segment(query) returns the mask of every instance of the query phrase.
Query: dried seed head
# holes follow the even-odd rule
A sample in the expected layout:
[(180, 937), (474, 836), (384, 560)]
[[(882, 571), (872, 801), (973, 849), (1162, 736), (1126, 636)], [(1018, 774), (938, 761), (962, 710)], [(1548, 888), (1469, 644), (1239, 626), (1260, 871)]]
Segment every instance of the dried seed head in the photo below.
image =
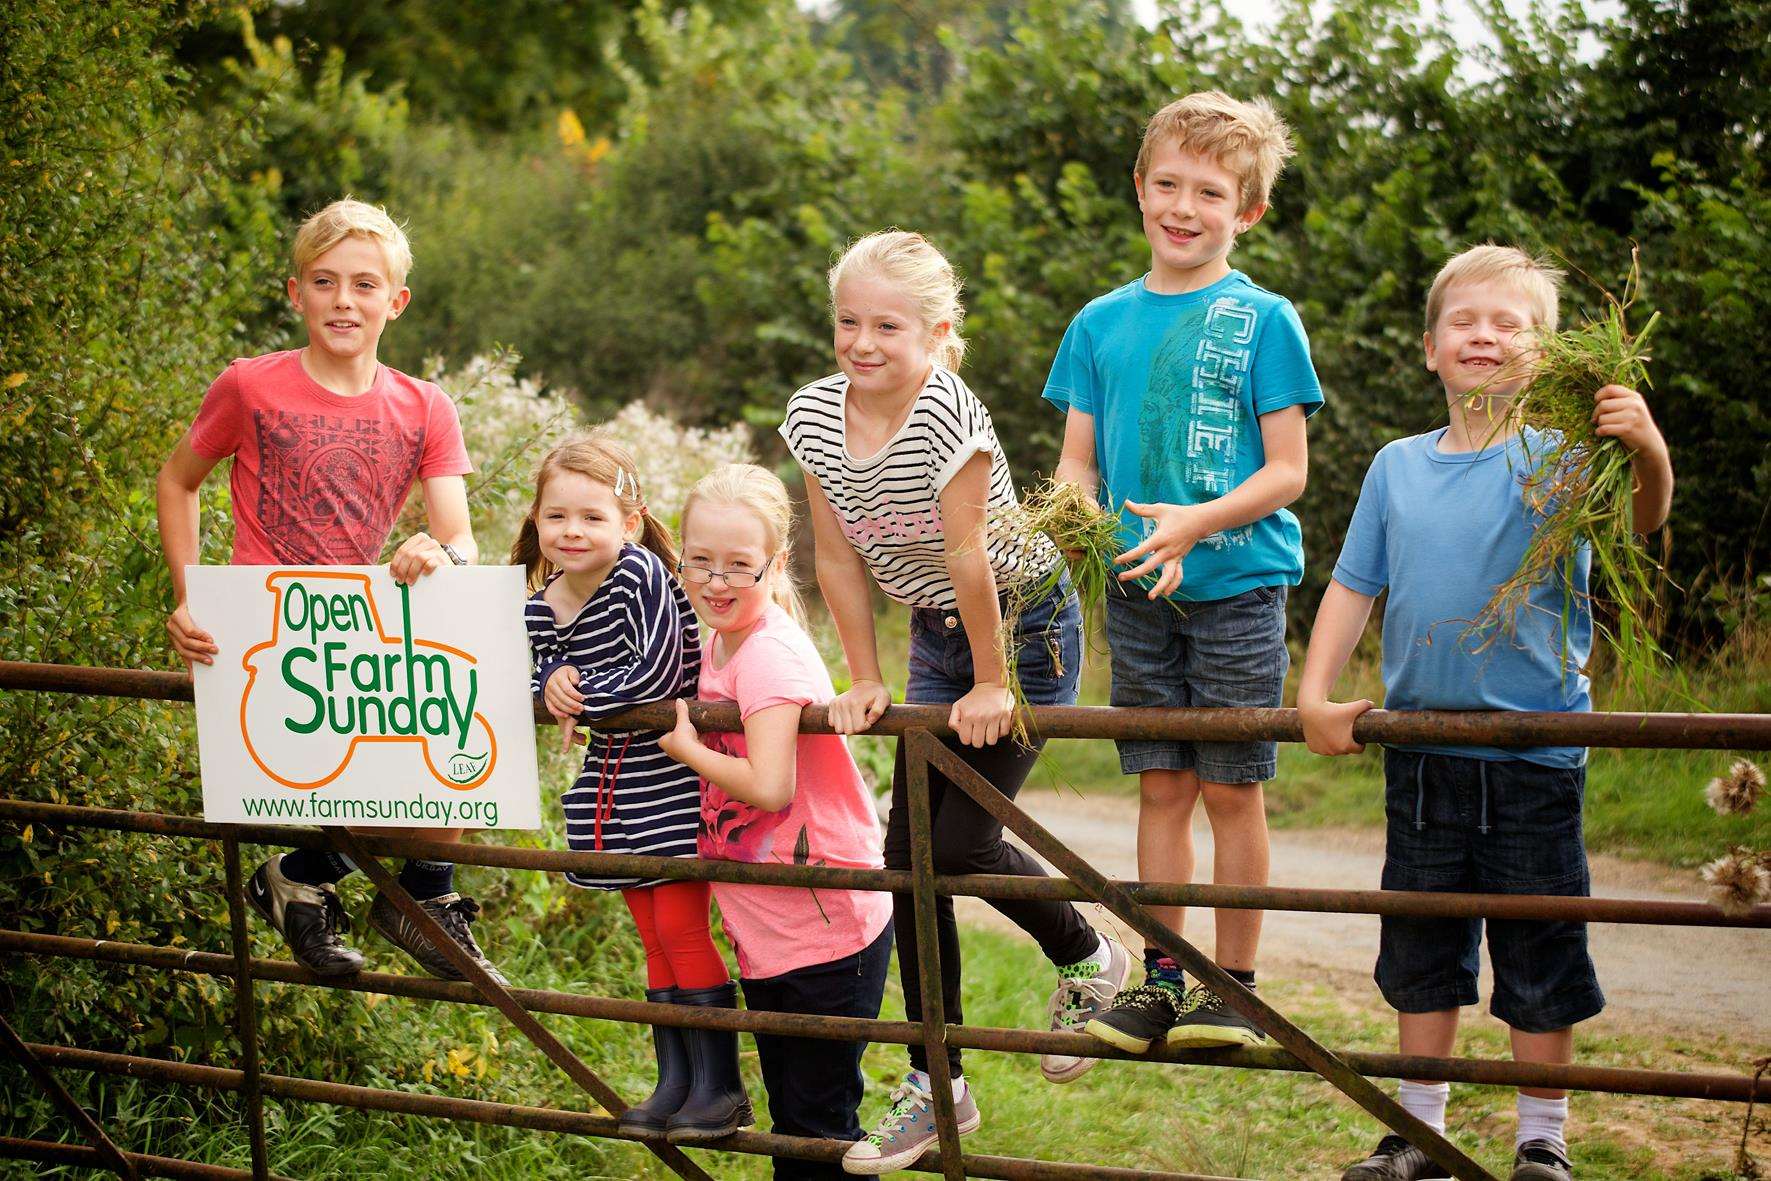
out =
[(1737, 848), (1703, 867), (1702, 877), (1710, 887), (1709, 899), (1726, 915), (1736, 916), (1745, 914), (1760, 900), (1771, 896), (1771, 877), (1758, 855), (1741, 848)]
[(1752, 811), (1766, 788), (1766, 776), (1762, 769), (1747, 759), (1738, 759), (1730, 767), (1726, 774), (1711, 780), (1705, 790), (1705, 798), (1711, 808), (1720, 815), (1744, 814)]

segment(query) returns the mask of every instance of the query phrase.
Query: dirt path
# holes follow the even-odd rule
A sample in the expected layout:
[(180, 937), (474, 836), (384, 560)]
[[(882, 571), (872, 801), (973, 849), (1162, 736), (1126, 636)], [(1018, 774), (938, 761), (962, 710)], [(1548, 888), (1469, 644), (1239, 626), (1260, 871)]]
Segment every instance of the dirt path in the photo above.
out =
[[(1771, 1045), (1771, 935), (1761, 930), (1597, 924), (1590, 927), (1590, 945), (1609, 1006), (1594, 1024), (1611, 1026), (1620, 1032), (1675, 1031), (1729, 1032), (1745, 1041)], [(1265, 920), (1261, 956), (1263, 973), (1310, 974), (1342, 991), (1377, 994), (1370, 976), (1378, 941), (1377, 916), (1271, 912)], [(1119, 878), (1135, 878), (1136, 799), (1130, 796), (1086, 795), (1028, 787), (1019, 800), (1032, 815), (1103, 872)], [(1383, 857), (1382, 832), (1358, 830), (1275, 831), (1272, 840), (1272, 884), (1288, 886), (1377, 889)], [(1699, 899), (1703, 893), (1693, 871), (1676, 872), (1598, 856), (1592, 862), (1595, 895), (1667, 899)], [(962, 922), (1011, 926), (982, 900), (960, 899)], [(1201, 816), (1194, 831), (1198, 864), (1209, 873), (1212, 837)], [(1187, 933), (1209, 952), (1211, 945), (1210, 921), (1196, 912), (1190, 915)], [(1097, 925), (1112, 927), (1116, 922), (1097, 906), (1086, 908)], [(1485, 1005), (1490, 986), (1485, 955), (1481, 989)]]

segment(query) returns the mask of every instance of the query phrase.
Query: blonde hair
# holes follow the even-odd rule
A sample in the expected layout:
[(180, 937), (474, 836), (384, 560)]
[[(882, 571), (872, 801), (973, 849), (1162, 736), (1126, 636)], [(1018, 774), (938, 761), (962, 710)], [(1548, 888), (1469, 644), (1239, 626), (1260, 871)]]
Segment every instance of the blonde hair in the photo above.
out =
[(529, 590), (539, 589), (555, 569), (541, 552), (536, 518), (548, 480), (564, 471), (574, 473), (611, 488), (624, 515), (638, 513), (641, 519), (640, 543), (653, 552), (674, 572), (678, 557), (668, 529), (649, 512), (642, 495), (632, 456), (623, 446), (598, 431), (557, 445), (543, 457), (535, 472), (535, 496), (510, 553), (510, 564), (524, 566)]
[(949, 329), (934, 347), (935, 359), (947, 369), (956, 371), (962, 362), (966, 346), (961, 330), (965, 313), (960, 300), (961, 282), (945, 256), (920, 234), (895, 229), (872, 233), (852, 243), (828, 273), (832, 312), (835, 316), (837, 291), (843, 279), (867, 275), (897, 286), (915, 304), (919, 318), (931, 333), (936, 325), (946, 323)]
[(1500, 282), (1512, 285), (1526, 298), (1534, 327), (1553, 331), (1558, 320), (1558, 298), (1564, 273), (1544, 259), (1516, 247), (1486, 243), (1466, 249), (1446, 262), (1433, 281), (1426, 302), (1426, 331), (1433, 332), (1443, 307), (1446, 291), (1454, 285)]
[(690, 489), (682, 510), (681, 525), (685, 544), (692, 511), (699, 504), (724, 505), (747, 509), (764, 524), (772, 554), (771, 561), (777, 567), (770, 573), (772, 598), (802, 627), (806, 624), (805, 609), (791, 570), (791, 542), (794, 516), (792, 502), (784, 484), (773, 472), (754, 464), (735, 463), (719, 466), (703, 477)]
[(403, 230), (383, 208), (346, 197), (329, 204), (306, 219), (297, 231), (292, 250), (292, 259), (298, 277), (318, 257), (348, 237), (370, 238), (381, 246), (386, 262), (390, 281), (395, 288), (404, 286), (413, 262), (409, 242)]
[(1269, 202), (1271, 190), (1287, 159), (1295, 154), (1288, 127), (1265, 98), (1241, 101), (1215, 90), (1192, 93), (1168, 104), (1151, 117), (1145, 128), (1134, 170), (1140, 181), (1146, 174), (1154, 150), (1161, 142), (1173, 139), (1181, 151), (1211, 158), (1237, 176), (1240, 188), (1238, 214)]

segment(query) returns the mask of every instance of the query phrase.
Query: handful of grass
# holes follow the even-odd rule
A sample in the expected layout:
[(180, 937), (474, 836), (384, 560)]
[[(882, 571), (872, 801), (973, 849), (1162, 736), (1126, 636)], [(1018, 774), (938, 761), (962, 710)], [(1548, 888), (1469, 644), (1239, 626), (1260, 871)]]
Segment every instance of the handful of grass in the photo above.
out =
[[(1646, 343), (1659, 317), (1657, 312), (1634, 334), (1625, 318), (1640, 278), (1633, 267), (1622, 300), (1606, 292), (1606, 308), (1599, 318), (1560, 332), (1542, 334), (1533, 342), (1539, 354), (1530, 383), (1516, 396), (1514, 408), (1521, 424), (1543, 432), (1534, 440), (1522, 439), (1528, 472), (1523, 491), (1525, 505), (1540, 521), (1515, 574), (1498, 588), (1473, 626), (1480, 632), (1512, 634), (1533, 588), (1559, 575), (1570, 584), (1581, 546), (1590, 547), (1592, 558), (1589, 597), (1610, 605), (1610, 617), (1594, 612), (1594, 629), (1613, 651), (1626, 677), (1648, 672), (1662, 657), (1649, 624), (1655, 609), (1655, 581), (1660, 569), (1634, 532), (1632, 517), (1633, 477), (1630, 451), (1618, 438), (1596, 435), (1593, 420), (1596, 392), (1611, 383), (1644, 390), (1648, 385)], [(1565, 599), (1561, 623), (1565, 647), (1572, 605)]]
[[(1018, 673), (1018, 631), (1025, 613), (1056, 592), (1067, 570), (1086, 619), (1093, 620), (1104, 610), (1107, 594), (1114, 580), (1113, 559), (1121, 550), (1118, 518), (1102, 508), (1092, 495), (1075, 483), (1046, 480), (1030, 491), (1019, 504), (990, 514), (989, 533), (1017, 543), (1031, 542), (1048, 537), (1066, 557), (1045, 576), (1004, 587), (1004, 609), (999, 634), (1005, 656), (1007, 682), (1017, 709), (1012, 737), (1025, 744), (1030, 738), (1022, 711), (1027, 704)], [(1050, 648), (1055, 670), (1062, 664), (1055, 634), (1043, 638)]]

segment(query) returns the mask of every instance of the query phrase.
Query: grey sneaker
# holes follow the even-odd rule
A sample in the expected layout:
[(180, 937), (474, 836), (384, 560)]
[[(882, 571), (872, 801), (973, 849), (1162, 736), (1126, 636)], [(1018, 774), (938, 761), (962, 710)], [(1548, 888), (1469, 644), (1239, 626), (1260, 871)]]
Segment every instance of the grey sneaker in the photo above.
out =
[(1570, 1162), (1545, 1139), (1531, 1139), (1518, 1147), (1509, 1181), (1572, 1181), (1573, 1173)]
[[(891, 1108), (873, 1132), (850, 1147), (841, 1162), (844, 1172), (855, 1175), (878, 1175), (909, 1167), (929, 1149), (939, 1147), (933, 1095), (915, 1071), (891, 1095)], [(962, 1096), (954, 1102), (959, 1133), (966, 1135), (981, 1126), (981, 1118), (969, 1083)]]
[[(1109, 1009), (1129, 978), (1132, 968), (1131, 958), (1124, 946), (1109, 935), (1102, 935), (1108, 947), (1108, 964), (1102, 969), (1090, 961), (1058, 967), (1059, 983), (1048, 1004), (1049, 1028), (1055, 1032), (1081, 1032), (1090, 1020)], [(1097, 1064), (1097, 1059), (1070, 1054), (1048, 1053), (1040, 1058), (1041, 1072), (1048, 1081), (1061, 1084), (1075, 1080)]]
[[(427, 936), (397, 908), (389, 897), (378, 892), (370, 909), (368, 919), (370, 926), (411, 957), (425, 972), (438, 979), (461, 980), (465, 978), (444, 955), (432, 946)], [(478, 903), (455, 892), (432, 899), (420, 900), (420, 904), (496, 983), (507, 987), (509, 982), (487, 958), (473, 937), (470, 924), (479, 911)]]

